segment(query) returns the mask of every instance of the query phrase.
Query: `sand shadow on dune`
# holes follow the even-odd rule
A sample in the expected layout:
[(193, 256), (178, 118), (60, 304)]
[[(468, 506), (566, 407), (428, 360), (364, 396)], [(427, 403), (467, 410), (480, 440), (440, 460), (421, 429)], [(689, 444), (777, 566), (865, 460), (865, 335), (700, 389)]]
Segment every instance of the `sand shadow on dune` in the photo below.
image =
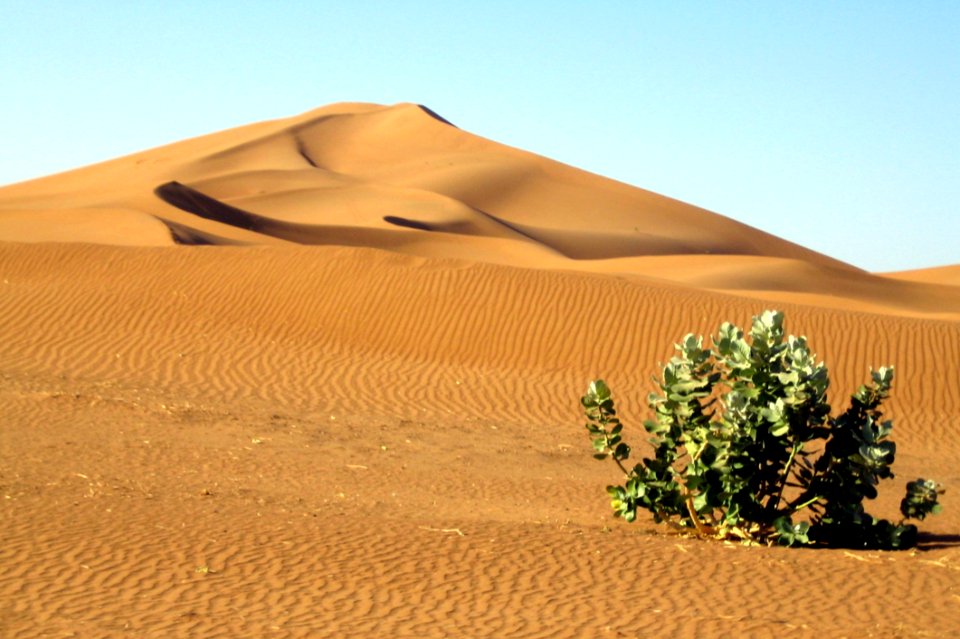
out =
[[(232, 206), (176, 181), (171, 181), (158, 186), (154, 191), (155, 195), (168, 204), (199, 218), (246, 231), (299, 244), (315, 245), (365, 246), (389, 249), (396, 246), (401, 229), (460, 235), (487, 235), (536, 243), (561, 254), (566, 254), (528, 232), (483, 211), (473, 210), (488, 228), (479, 227), (477, 221), (462, 223), (435, 223), (392, 215), (383, 216), (381, 220), (398, 229), (368, 227), (307, 224), (289, 222), (261, 215)], [(160, 218), (178, 243), (190, 245), (214, 244), (225, 245), (244, 243), (224, 236), (228, 229), (205, 228), (203, 224), (192, 224)]]
[(437, 113), (428, 107), (421, 104), (416, 105), (424, 112), (431, 117), (443, 123), (455, 128), (459, 128), (454, 124)]
[[(160, 185), (154, 190), (155, 194), (167, 203), (181, 210), (205, 219), (252, 231), (261, 231), (269, 226), (267, 220), (257, 215), (226, 204), (175, 181)], [(180, 228), (187, 228), (180, 224)]]
[[(370, 227), (305, 224), (284, 221), (261, 215), (232, 206), (176, 181), (162, 184), (154, 190), (155, 195), (168, 204), (182, 211), (211, 222), (294, 243), (306, 245), (327, 245), (369, 247), (390, 249), (398, 243), (398, 235), (404, 231)], [(256, 242), (255, 236), (246, 242), (226, 237), (230, 229), (204, 227), (202, 223), (192, 224), (160, 218), (178, 243), (190, 245), (235, 245)], [(422, 222), (388, 215), (384, 220), (398, 227), (424, 231), (445, 231)]]
[[(390, 250), (410, 237), (400, 235), (410, 230), (456, 235), (501, 238), (534, 244), (554, 254), (575, 260), (595, 260), (643, 255), (674, 254), (678, 249), (676, 240), (643, 233), (627, 234), (612, 232), (539, 227), (505, 220), (494, 214), (471, 206), (474, 217), (455, 221), (429, 221), (393, 215), (382, 216), (381, 220), (397, 229), (368, 226), (351, 226), (295, 223), (269, 217), (235, 207), (179, 182), (171, 181), (154, 188), (155, 195), (168, 204), (194, 216), (223, 225), (298, 244), (315, 245), (365, 246)], [(229, 229), (159, 218), (167, 225), (177, 243), (192, 245), (210, 244), (231, 245), (257, 242), (255, 237), (246, 241), (228, 238)], [(683, 252), (699, 252), (697, 247), (684, 247)]]
[(466, 221), (430, 223), (420, 220), (390, 215), (383, 216), (383, 221), (396, 226), (423, 231), (445, 233), (455, 235), (498, 237), (529, 242), (542, 246), (566, 257), (571, 256), (551, 245), (542, 241), (531, 233), (480, 209), (469, 207), (477, 219)]
[(674, 240), (663, 240), (648, 234), (627, 235), (611, 232), (557, 229), (551, 229), (507, 221), (485, 210), (469, 206), (476, 218), (473, 222), (430, 222), (390, 215), (381, 218), (387, 223), (404, 228), (460, 235), (499, 237), (535, 244), (555, 254), (574, 260), (592, 260), (653, 254), (672, 254), (676, 248)]
[(430, 225), (421, 221), (408, 219), (401, 217), (388, 215), (383, 217), (383, 221), (396, 226), (424, 231), (432, 231), (435, 229)]

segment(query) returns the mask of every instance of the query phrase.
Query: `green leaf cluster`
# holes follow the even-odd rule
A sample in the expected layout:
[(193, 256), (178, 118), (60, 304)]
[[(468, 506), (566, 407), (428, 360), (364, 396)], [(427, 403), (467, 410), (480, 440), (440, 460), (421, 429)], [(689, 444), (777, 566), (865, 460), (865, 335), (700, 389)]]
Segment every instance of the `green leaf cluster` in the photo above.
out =
[(622, 428), (609, 387), (602, 379), (592, 382), (581, 400), (596, 459), (612, 459), (624, 474), (625, 483), (607, 487), (614, 515), (634, 522), (639, 508), (649, 511), (656, 522), (667, 522), (700, 535), (749, 542), (895, 549), (916, 545), (917, 527), (904, 521), (940, 512), (937, 498), (943, 489), (933, 481), (922, 479), (909, 483), (900, 508), (904, 519), (896, 523), (877, 519), (866, 513), (862, 502), (876, 497), (879, 481), (891, 478), (896, 446), (889, 438), (893, 423), (883, 419), (880, 403), (889, 396), (894, 374), (892, 367), (871, 371), (871, 383), (857, 389), (846, 411), (834, 417), (827, 399), (829, 378), (826, 366), (817, 360), (804, 337), (785, 336), (782, 312), (768, 310), (754, 318), (749, 332), (725, 322), (706, 348), (702, 337), (688, 334), (675, 346), (677, 353), (664, 367), (647, 402), (654, 416), (643, 423), (654, 452), (631, 467), (626, 464), (632, 450), (622, 439)]

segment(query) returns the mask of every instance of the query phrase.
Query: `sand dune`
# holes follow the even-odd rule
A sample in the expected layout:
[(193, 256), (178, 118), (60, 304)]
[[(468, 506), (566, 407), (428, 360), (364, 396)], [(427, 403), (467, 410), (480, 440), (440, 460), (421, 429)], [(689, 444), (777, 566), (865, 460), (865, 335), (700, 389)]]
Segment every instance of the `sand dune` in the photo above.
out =
[(28, 242), (69, 241), (127, 245), (200, 244), (234, 245), (293, 244), (371, 247), (427, 257), (460, 258), (514, 266), (612, 273), (670, 281), (764, 298), (844, 307), (851, 298), (855, 306), (872, 311), (955, 319), (960, 316), (960, 300), (952, 289), (935, 288), (957, 278), (915, 280), (935, 286), (903, 286), (897, 277), (868, 276), (860, 270), (716, 214), (471, 135), (419, 105), (338, 104), (291, 118), (220, 132), (62, 174), (0, 189), (0, 239)]
[[(472, 136), (423, 107), (341, 104), (291, 118), (226, 131), (0, 190), (0, 401), (6, 420), (0, 439), (0, 487), (4, 542), (0, 552), (0, 636), (400, 637), (767, 636), (956, 636), (960, 559), (957, 455), (960, 430), (960, 301), (954, 267), (874, 275), (701, 209)], [(630, 526), (610, 519), (603, 489), (617, 475), (591, 459), (576, 400), (589, 380), (602, 374), (618, 394), (630, 439), (639, 444), (649, 377), (685, 331), (712, 332), (723, 319), (742, 323), (769, 306), (785, 310), (790, 331), (805, 334), (831, 369), (835, 408), (873, 366), (895, 364), (898, 375), (888, 411), (896, 423), (898, 477), (870, 510), (893, 517), (904, 481), (923, 474), (948, 484), (944, 514), (924, 522), (925, 538), (915, 554), (742, 548), (682, 539), (648, 523)]]
[[(220, 203), (258, 217), (304, 225), (302, 243), (315, 244), (321, 239), (308, 230), (316, 225), (351, 230), (374, 228), (390, 231), (377, 247), (389, 249), (413, 231), (425, 228), (452, 234), (521, 238), (534, 245), (543, 244), (574, 260), (646, 255), (705, 253), (794, 257), (818, 263), (838, 264), (830, 259), (722, 216), (474, 136), (453, 126), (418, 105), (385, 106), (345, 104), (324, 108), (293, 118), (221, 132), (63, 174), (0, 189), (0, 212), (42, 210), (73, 211), (89, 207), (139, 210), (162, 220), (207, 230), (245, 227), (239, 218), (215, 219), (184, 207), (181, 200), (166, 198), (156, 190), (173, 181)], [(32, 241), (31, 229), (24, 228), (6, 239)], [(260, 234), (262, 243), (275, 233), (269, 225)], [(408, 224), (395, 225), (384, 218), (407, 219)], [(42, 222), (34, 229), (43, 236)]]
[(960, 265), (952, 265), (952, 266), (904, 271), (886, 274), (889, 277), (915, 282), (919, 282), (951, 286), (960, 286)]

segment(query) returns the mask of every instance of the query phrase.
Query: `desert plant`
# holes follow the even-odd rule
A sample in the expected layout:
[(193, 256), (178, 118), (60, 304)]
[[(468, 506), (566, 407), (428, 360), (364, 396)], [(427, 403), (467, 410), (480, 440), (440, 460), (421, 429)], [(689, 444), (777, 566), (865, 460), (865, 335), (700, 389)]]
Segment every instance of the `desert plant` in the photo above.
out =
[(581, 400), (597, 459), (612, 459), (624, 474), (625, 483), (607, 487), (614, 515), (633, 522), (639, 508), (649, 510), (656, 522), (667, 522), (703, 537), (743, 540), (748, 543), (814, 544), (867, 548), (908, 548), (916, 544), (917, 527), (904, 521), (939, 512), (940, 485), (923, 478), (909, 484), (900, 508), (904, 518), (896, 523), (867, 515), (862, 502), (876, 497), (878, 482), (891, 477), (896, 445), (888, 439), (893, 423), (883, 420), (880, 404), (889, 394), (894, 374), (892, 367), (871, 371), (871, 383), (858, 388), (845, 412), (833, 417), (827, 400), (828, 368), (812, 353), (804, 337), (784, 336), (782, 312), (766, 311), (754, 318), (748, 338), (740, 328), (724, 322), (709, 349), (704, 347), (703, 338), (688, 334), (676, 346), (678, 354), (665, 365), (647, 402), (655, 417), (644, 422), (654, 454), (629, 468), (626, 464), (632, 451), (625, 441), (609, 387), (601, 379), (591, 383)]

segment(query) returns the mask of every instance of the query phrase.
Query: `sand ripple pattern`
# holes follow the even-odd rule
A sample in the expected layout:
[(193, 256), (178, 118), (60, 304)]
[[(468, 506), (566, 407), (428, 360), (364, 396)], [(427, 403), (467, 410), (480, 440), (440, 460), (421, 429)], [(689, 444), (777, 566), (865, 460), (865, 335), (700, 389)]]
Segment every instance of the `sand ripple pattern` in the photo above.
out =
[(671, 357), (671, 344), (688, 331), (711, 333), (725, 318), (742, 323), (765, 306), (785, 309), (791, 331), (811, 336), (812, 346), (831, 365), (836, 391), (849, 392), (866, 378), (869, 366), (896, 365), (900, 375), (891, 407), (896, 415), (930, 429), (957, 428), (956, 418), (948, 408), (960, 402), (960, 328), (953, 322), (770, 303), (678, 287), (585, 274), (430, 260), (365, 249), (325, 248), (282, 249), (266, 248), (125, 249), (112, 247), (6, 245), (0, 255), (3, 283), (0, 289), (0, 359), (6, 369), (98, 380), (118, 379), (229, 400), (250, 397), (300, 406), (386, 409), (404, 418), (449, 415), (552, 422), (568, 420), (576, 409), (563, 399), (576, 396), (589, 378), (603, 374), (614, 387), (645, 395), (655, 363)]
[[(428, 529), (407, 521), (343, 518), (330, 522), (265, 524), (257, 520), (244, 530), (221, 530), (213, 519), (196, 513), (178, 530), (161, 529), (143, 512), (122, 517), (80, 517), (42, 535), (22, 535), (16, 527), (1, 556), (2, 626), (9, 637), (66, 636), (223, 637), (542, 637), (631, 636), (764, 637), (774, 633), (804, 637), (858, 636), (899, 636), (905, 629), (923, 627), (939, 636), (952, 636), (950, 621), (930, 619), (914, 589), (950, 588), (948, 567), (926, 575), (922, 565), (877, 555), (860, 560), (835, 552), (774, 551), (757, 558), (757, 551), (654, 537), (641, 538), (572, 527), (473, 525), (463, 536)], [(845, 577), (825, 591), (822, 580), (838, 566)], [(811, 610), (830, 610), (846, 625), (810, 614)], [(618, 561), (612, 566), (603, 553), (614, 553)], [(860, 568), (863, 561), (871, 562), (872, 573)]]

